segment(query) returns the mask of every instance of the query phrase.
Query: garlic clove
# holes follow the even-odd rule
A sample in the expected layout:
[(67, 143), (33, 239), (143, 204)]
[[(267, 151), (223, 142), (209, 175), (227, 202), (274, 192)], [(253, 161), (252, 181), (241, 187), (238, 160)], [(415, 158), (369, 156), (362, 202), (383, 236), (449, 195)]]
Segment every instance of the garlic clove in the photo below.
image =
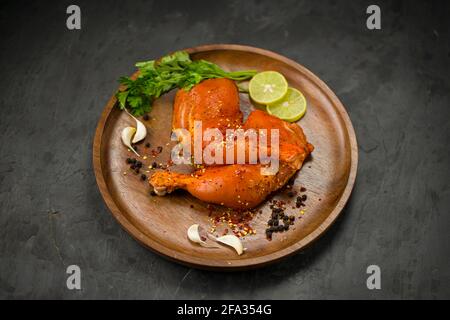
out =
[(147, 133), (147, 130), (145, 125), (130, 113), (129, 113), (127, 109), (124, 109), (128, 115), (136, 121), (136, 127), (137, 129), (135, 134), (132, 140), (132, 143), (136, 143), (142, 140), (146, 137)]
[(197, 224), (194, 224), (189, 227), (187, 231), (187, 235), (190, 241), (201, 245), (205, 247), (214, 248), (219, 248), (216, 245), (207, 243), (206, 241), (208, 238), (204, 229)]
[(225, 235), (214, 239), (218, 242), (232, 247), (235, 249), (238, 254), (239, 255), (243, 254), (244, 250), (242, 243), (240, 239), (234, 235)]
[(123, 144), (131, 150), (138, 156), (140, 156), (134, 149), (131, 145), (131, 143), (132, 139), (136, 132), (136, 128), (132, 127), (127, 127), (122, 130), (121, 137)]
[(137, 129), (132, 141), (134, 143), (136, 143), (144, 139), (146, 139), (145, 138), (147, 134), (147, 130), (145, 126), (142, 122), (135, 118), (136, 122)]

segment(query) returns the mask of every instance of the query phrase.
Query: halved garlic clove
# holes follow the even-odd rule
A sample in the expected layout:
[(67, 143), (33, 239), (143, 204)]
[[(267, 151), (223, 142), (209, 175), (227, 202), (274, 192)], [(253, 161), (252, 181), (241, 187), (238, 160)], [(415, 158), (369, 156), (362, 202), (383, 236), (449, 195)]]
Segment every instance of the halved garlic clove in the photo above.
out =
[(127, 127), (122, 130), (121, 137), (123, 144), (129, 148), (131, 150), (138, 156), (140, 156), (134, 149), (131, 145), (131, 143), (132, 139), (136, 132), (136, 128), (132, 127)]
[(234, 235), (225, 235), (214, 239), (216, 241), (232, 247), (235, 249), (238, 254), (239, 255), (243, 254), (244, 250), (241, 240), (238, 237)]
[(216, 245), (207, 243), (206, 241), (208, 238), (203, 228), (197, 224), (194, 224), (189, 227), (187, 231), (187, 235), (190, 241), (201, 245), (205, 247), (214, 248), (219, 248)]
[(142, 140), (146, 137), (147, 133), (147, 130), (145, 125), (135, 117), (131, 114), (125, 109), (124, 109), (128, 115), (136, 121), (136, 132), (132, 140), (132, 143), (136, 143)]

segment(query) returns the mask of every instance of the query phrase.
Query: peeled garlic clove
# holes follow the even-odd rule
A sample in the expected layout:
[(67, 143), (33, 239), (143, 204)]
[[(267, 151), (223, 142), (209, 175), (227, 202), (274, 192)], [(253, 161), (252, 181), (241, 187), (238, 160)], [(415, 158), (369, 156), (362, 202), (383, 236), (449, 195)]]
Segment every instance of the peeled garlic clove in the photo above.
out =
[(234, 235), (225, 235), (214, 239), (216, 241), (232, 247), (235, 249), (239, 256), (240, 255), (244, 252), (244, 249), (242, 243), (240, 239)]
[[(206, 239), (207, 239), (206, 233), (198, 224), (194, 224), (189, 227), (187, 233), (189, 240), (193, 242), (201, 245), (205, 247), (217, 248), (217, 246), (210, 244), (206, 243)], [(204, 234), (206, 235), (201, 235)]]
[(140, 155), (135, 151), (131, 145), (131, 141), (136, 132), (136, 128), (132, 127), (127, 127), (122, 130), (121, 137), (123, 144), (129, 148), (131, 150), (138, 156)]
[(124, 109), (128, 115), (136, 121), (136, 132), (132, 140), (132, 143), (136, 143), (142, 140), (146, 137), (147, 133), (147, 131), (145, 125), (135, 117), (126, 110), (128, 109)]
[(133, 117), (136, 121), (136, 123), (137, 129), (132, 141), (134, 143), (136, 143), (146, 138), (147, 132), (145, 125), (140, 121)]

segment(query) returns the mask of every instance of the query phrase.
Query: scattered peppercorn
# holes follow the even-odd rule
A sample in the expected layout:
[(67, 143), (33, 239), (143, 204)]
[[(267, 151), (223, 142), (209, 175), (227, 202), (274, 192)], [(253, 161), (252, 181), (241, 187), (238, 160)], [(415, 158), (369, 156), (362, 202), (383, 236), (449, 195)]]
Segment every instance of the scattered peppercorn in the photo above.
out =
[(149, 115), (148, 114), (144, 114), (143, 119), (143, 120), (148, 121), (149, 119)]
[(158, 168), (158, 164), (155, 162), (152, 163), (152, 168)]
[(304, 205), (303, 203), (302, 196), (298, 196), (296, 199), (296, 207), (299, 208)]
[(145, 174), (142, 174), (141, 176), (141, 180), (145, 181), (147, 177)]
[(137, 161), (135, 165), (137, 168), (142, 168), (143, 164), (141, 161)]
[(156, 193), (153, 189), (150, 193), (150, 196), (156, 196)]
[(302, 201), (306, 201), (307, 199), (307, 195), (302, 195)]
[(140, 170), (137, 166), (134, 170), (136, 174), (139, 174)]
[(131, 164), (132, 163), (132, 159), (131, 158), (127, 158), (126, 161), (127, 164)]
[(306, 190), (306, 188), (302, 187), (300, 189), (301, 192), (305, 192)]
[(157, 148), (157, 152), (160, 153), (162, 152), (163, 148), (162, 146), (158, 146)]

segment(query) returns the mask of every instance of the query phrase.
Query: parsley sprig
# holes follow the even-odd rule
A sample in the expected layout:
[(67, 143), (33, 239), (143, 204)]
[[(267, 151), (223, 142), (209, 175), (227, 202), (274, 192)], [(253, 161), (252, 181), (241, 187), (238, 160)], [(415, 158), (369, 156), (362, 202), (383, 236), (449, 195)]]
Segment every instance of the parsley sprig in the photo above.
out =
[(121, 109), (127, 108), (133, 115), (140, 116), (150, 111), (152, 106), (153, 101), (165, 93), (175, 88), (181, 88), (188, 90), (205, 79), (218, 78), (226, 78), (237, 81), (247, 80), (255, 75), (256, 71), (252, 70), (231, 72), (227, 72), (223, 70), (215, 64), (204, 60), (200, 60), (192, 61), (186, 51), (178, 51), (174, 53), (163, 57), (157, 61), (153, 60), (149, 61), (136, 63), (139, 73), (136, 79), (132, 79), (129, 77), (121, 77), (119, 81), (123, 87), (116, 94)]

